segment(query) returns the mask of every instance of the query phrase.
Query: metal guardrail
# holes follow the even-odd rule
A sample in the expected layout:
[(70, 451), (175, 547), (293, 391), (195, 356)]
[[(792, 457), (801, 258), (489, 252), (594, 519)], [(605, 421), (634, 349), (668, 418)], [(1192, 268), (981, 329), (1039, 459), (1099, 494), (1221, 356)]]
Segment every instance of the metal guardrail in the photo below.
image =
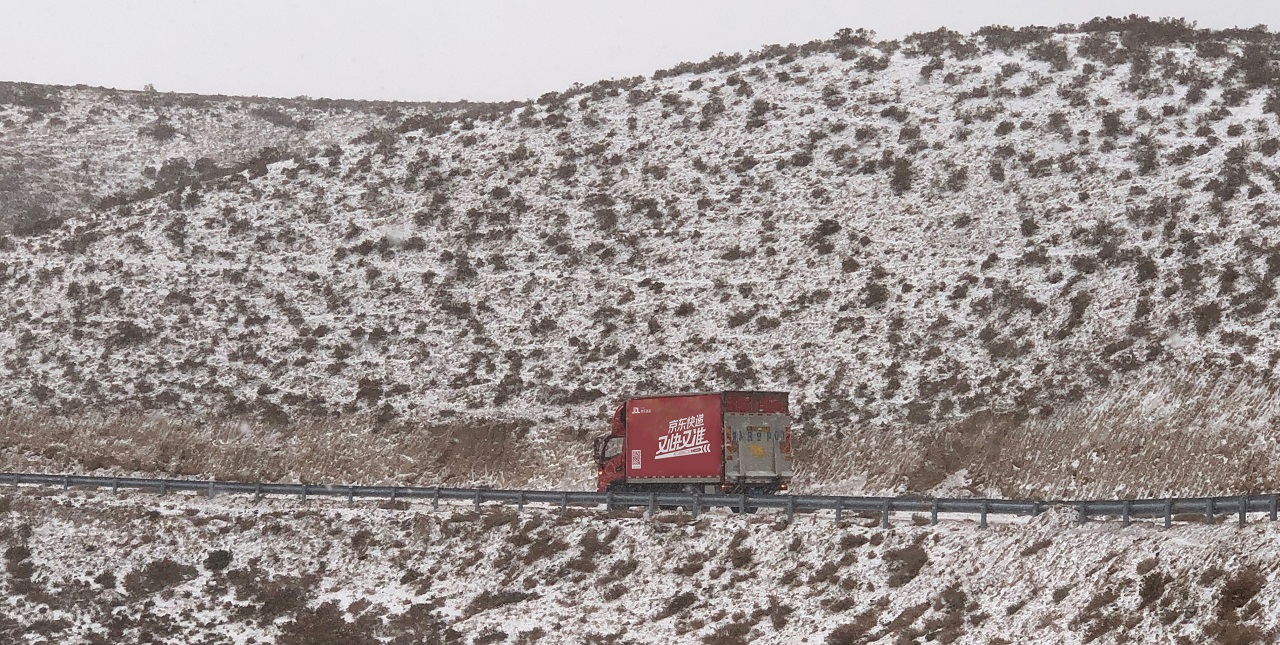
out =
[(1072, 508), (1081, 524), (1093, 519), (1119, 518), (1127, 527), (1134, 519), (1163, 518), (1165, 528), (1171, 526), (1175, 517), (1193, 514), (1212, 524), (1218, 514), (1236, 515), (1240, 524), (1246, 524), (1248, 513), (1267, 513), (1270, 521), (1277, 521), (1280, 494), (1236, 496), (1118, 500), (1029, 500), (788, 495), (735, 495), (723, 494), (553, 491), (429, 487), (259, 483), (195, 480), (18, 473), (0, 473), (0, 484), (103, 489), (153, 491), (163, 494), (174, 492), (191, 492), (209, 495), (295, 496), (304, 501), (310, 497), (345, 498), (349, 503), (359, 499), (384, 499), (392, 501), (429, 500), (437, 510), (441, 501), (471, 503), (478, 512), (485, 503), (515, 505), (519, 511), (527, 504), (540, 504), (565, 510), (570, 506), (601, 506), (607, 509), (644, 507), (651, 517), (661, 508), (680, 507), (690, 510), (695, 518), (708, 509), (725, 508), (737, 512), (752, 512), (756, 509), (780, 509), (791, 520), (795, 514), (834, 511), (834, 521), (841, 522), (845, 513), (879, 513), (880, 526), (888, 529), (892, 513), (929, 514), (930, 524), (937, 524), (940, 514), (978, 515), (980, 526), (986, 528), (989, 516), (1036, 516), (1051, 508)]

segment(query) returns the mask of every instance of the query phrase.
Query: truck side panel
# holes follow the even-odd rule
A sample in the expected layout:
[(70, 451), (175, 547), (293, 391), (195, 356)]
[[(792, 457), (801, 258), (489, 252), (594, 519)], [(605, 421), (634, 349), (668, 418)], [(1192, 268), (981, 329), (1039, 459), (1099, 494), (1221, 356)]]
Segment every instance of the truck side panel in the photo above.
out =
[(722, 453), (721, 396), (717, 394), (702, 395), (654, 397), (628, 400), (626, 417), (627, 437), (625, 450), (628, 481), (642, 482), (651, 481), (720, 482), (723, 470)]

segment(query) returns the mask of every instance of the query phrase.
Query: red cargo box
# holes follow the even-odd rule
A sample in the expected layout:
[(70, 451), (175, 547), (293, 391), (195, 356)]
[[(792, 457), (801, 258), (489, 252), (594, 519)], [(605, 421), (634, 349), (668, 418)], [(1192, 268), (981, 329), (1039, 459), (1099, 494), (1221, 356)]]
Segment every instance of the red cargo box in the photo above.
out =
[(682, 482), (720, 482), (723, 473), (722, 430), (721, 424), (722, 398), (721, 394), (697, 394), (662, 396), (631, 399), (627, 402), (626, 478), (630, 481), (643, 482), (677, 481)]

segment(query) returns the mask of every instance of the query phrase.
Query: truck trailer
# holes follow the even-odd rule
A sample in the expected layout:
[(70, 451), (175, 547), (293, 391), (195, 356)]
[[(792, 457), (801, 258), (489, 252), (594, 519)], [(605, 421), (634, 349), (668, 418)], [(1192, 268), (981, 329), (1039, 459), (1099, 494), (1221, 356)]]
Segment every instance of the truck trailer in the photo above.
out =
[(599, 492), (678, 492), (771, 494), (788, 489), (792, 475), (791, 423), (786, 392), (737, 391), (731, 392), (655, 395), (628, 399), (614, 413), (609, 434), (594, 439), (594, 453), (597, 464)]

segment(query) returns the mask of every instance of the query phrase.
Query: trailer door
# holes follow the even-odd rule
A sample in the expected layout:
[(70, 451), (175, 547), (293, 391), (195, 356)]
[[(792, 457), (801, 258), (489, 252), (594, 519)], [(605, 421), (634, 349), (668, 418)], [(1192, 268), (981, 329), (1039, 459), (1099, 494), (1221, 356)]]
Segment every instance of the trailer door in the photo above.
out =
[(725, 413), (724, 418), (725, 444), (726, 448), (725, 465), (727, 479), (770, 480), (777, 478), (788, 478), (792, 476), (789, 433), (790, 416), (778, 413)]

